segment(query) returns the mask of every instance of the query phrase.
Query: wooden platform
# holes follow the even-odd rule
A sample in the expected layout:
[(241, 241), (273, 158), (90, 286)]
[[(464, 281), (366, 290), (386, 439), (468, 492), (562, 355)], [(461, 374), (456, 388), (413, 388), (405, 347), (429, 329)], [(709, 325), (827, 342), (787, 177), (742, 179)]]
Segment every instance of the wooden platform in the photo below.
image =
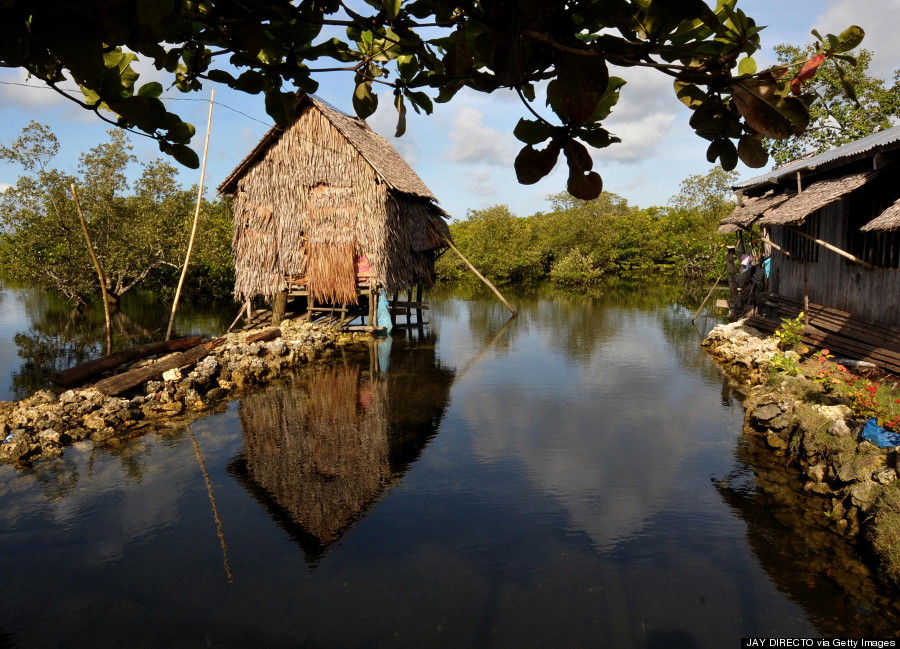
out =
[[(849, 313), (820, 305), (810, 304), (808, 312), (809, 322), (802, 333), (802, 341), (819, 348), (828, 348), (834, 355), (870, 362), (888, 371), (900, 374), (900, 328), (886, 325), (867, 322), (856, 318)], [(781, 318), (794, 318), (804, 309), (800, 300), (792, 300), (778, 296), (767, 296), (760, 301), (760, 314), (746, 318), (746, 323), (769, 334), (781, 326)]]

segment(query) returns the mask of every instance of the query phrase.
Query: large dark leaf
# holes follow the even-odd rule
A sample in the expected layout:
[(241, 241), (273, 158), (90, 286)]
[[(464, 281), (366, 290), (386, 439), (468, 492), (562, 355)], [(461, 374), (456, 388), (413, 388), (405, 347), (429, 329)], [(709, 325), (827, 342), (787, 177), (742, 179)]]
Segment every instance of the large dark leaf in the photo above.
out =
[(768, 153), (766, 149), (762, 144), (762, 135), (746, 133), (742, 136), (739, 141), (737, 150), (740, 160), (746, 165), (751, 168), (761, 168), (765, 166), (768, 161)]
[(556, 164), (561, 146), (557, 141), (553, 140), (543, 149), (537, 150), (531, 145), (527, 145), (521, 149), (515, 160), (514, 166), (518, 181), (522, 184), (534, 184), (550, 173)]
[(732, 84), (732, 94), (735, 106), (748, 125), (757, 132), (774, 139), (782, 139), (802, 133), (809, 124), (810, 116), (807, 106), (801, 99), (794, 97), (784, 97), (779, 94), (777, 81), (762, 79), (743, 79)]
[(558, 52), (553, 56), (557, 75), (547, 86), (547, 102), (558, 116), (567, 124), (583, 124), (589, 120), (606, 94), (609, 83), (609, 74), (605, 59), (587, 53), (583, 56), (564, 52)]

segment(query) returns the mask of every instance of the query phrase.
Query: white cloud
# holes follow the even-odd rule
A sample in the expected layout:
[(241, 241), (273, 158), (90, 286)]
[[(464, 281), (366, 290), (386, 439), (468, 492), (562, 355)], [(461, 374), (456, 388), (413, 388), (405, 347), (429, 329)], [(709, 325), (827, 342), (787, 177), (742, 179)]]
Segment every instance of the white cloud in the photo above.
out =
[(619, 144), (615, 144), (606, 149), (601, 150), (597, 155), (603, 159), (629, 163), (638, 162), (654, 155), (654, 150), (659, 148), (675, 121), (675, 117), (672, 113), (656, 112), (646, 115), (610, 120), (609, 129), (623, 141)]
[(451, 129), (449, 133), (450, 147), (446, 158), (453, 162), (468, 162), (504, 166), (511, 164), (516, 153), (511, 134), (504, 134), (485, 124), (482, 112), (469, 106), (460, 106), (453, 118)]
[(466, 186), (466, 190), (470, 194), (487, 197), (499, 194), (499, 187), (490, 171), (484, 171), (468, 174), (469, 180)]
[(7, 189), (10, 189), (13, 185), (8, 183), (4, 183), (0, 182), (0, 193), (4, 193)]

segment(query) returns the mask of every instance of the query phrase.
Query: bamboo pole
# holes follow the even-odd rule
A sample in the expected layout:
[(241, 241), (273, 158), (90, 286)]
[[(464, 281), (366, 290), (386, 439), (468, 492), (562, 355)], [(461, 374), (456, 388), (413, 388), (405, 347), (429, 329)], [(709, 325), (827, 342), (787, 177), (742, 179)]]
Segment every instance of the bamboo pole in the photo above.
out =
[(875, 266), (825, 241), (808, 234), (796, 228), (789, 226), (784, 226), (789, 230), (793, 231), (799, 235), (816, 243), (835, 253), (840, 255), (868, 269), (875, 269)]
[(696, 321), (696, 320), (706, 303), (713, 294), (717, 288), (726, 271), (724, 268), (722, 272), (718, 277), (716, 281), (704, 299), (701, 303), (698, 309), (694, 315), (692, 319), (692, 323)]
[(173, 303), (172, 309), (165, 340), (169, 340), (171, 337), (181, 292), (187, 272), (196, 236), (202, 199), (208, 150), (215, 93), (215, 89), (212, 89), (211, 93), (208, 117), (208, 124), (206, 133), (201, 171), (196, 205), (191, 234), (182, 271), (176, 291)]
[(456, 247), (448, 238), (444, 237), (443, 240), (475, 274), (478, 278), (490, 288), (504, 305), (511, 312), (514, 317), (518, 314), (507, 301), (496, 287), (475, 268), (472, 264)]
[(105, 275), (102, 267), (95, 253), (79, 201), (76, 185), (72, 182), (71, 189), (77, 212), (88, 250), (98, 275), (100, 284), (105, 317), (106, 335), (106, 352), (111, 353), (111, 320)]

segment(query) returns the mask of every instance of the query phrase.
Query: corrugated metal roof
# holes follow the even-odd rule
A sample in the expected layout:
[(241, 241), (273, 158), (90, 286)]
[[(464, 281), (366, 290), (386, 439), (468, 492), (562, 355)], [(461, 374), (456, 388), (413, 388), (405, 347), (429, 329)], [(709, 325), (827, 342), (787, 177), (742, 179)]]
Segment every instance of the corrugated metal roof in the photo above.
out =
[(798, 171), (803, 172), (830, 166), (839, 166), (878, 149), (892, 149), (900, 147), (900, 126), (895, 126), (834, 149), (827, 152), (788, 163), (769, 172), (734, 185), (733, 189), (744, 189), (775, 182), (784, 177), (794, 177)]

